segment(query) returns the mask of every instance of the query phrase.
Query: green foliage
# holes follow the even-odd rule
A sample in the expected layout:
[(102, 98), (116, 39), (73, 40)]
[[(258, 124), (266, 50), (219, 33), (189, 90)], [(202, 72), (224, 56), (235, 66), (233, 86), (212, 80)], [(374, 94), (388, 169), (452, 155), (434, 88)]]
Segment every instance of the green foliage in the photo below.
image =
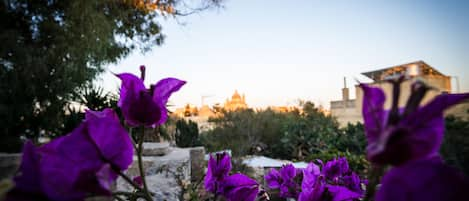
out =
[(283, 135), (281, 139), (283, 153), (289, 153), (291, 158), (299, 160), (304, 160), (308, 155), (320, 152), (321, 150), (330, 149), (333, 141), (339, 130), (337, 121), (330, 116), (326, 115), (317, 108), (316, 108), (312, 102), (306, 102), (302, 104), (302, 113), (290, 116), (283, 125)]
[(66, 112), (61, 116), (62, 126), (58, 127), (56, 132), (50, 134), (49, 137), (55, 137), (59, 136), (64, 135), (70, 132), (80, 124), (83, 120), (85, 115), (83, 111), (80, 111), (78, 107), (84, 106), (89, 109), (93, 110), (100, 111), (106, 108), (110, 108), (114, 110), (119, 116), (123, 123), (123, 119), (120, 110), (117, 105), (118, 97), (110, 92), (106, 93), (103, 88), (94, 86), (90, 84), (85, 88), (74, 93), (72, 100), (75, 100), (74, 103), (68, 104)]
[(334, 147), (338, 149), (339, 151), (344, 152), (349, 152), (353, 154), (364, 155), (366, 151), (367, 142), (366, 141), (363, 124), (358, 122), (359, 123), (353, 124), (346, 124), (348, 125), (340, 130), (342, 131), (338, 133), (333, 141), (334, 143)]
[(222, 117), (217, 118), (210, 120), (217, 125), (214, 130), (209, 131), (202, 136), (202, 140), (203, 144), (210, 152), (227, 149), (231, 149), (234, 156), (243, 156), (243, 155), (260, 153), (267, 154), (272, 154), (274, 151), (271, 145), (275, 146), (281, 135), (281, 123), (285, 117), (278, 113), (269, 110), (256, 112), (250, 109), (245, 110), (240, 110), (229, 112), (224, 110)]
[(176, 122), (176, 132), (175, 137), (176, 145), (179, 147), (192, 147), (200, 145), (199, 138), (199, 132), (197, 123), (196, 123), (192, 121), (186, 121), (182, 119), (181, 119)]
[(367, 170), (369, 165), (365, 158), (366, 141), (362, 124), (350, 124), (343, 128), (339, 128), (337, 121), (333, 118), (325, 114), (311, 102), (304, 102), (301, 109), (288, 112), (276, 112), (268, 109), (263, 111), (241, 110), (230, 112), (225, 111), (221, 117), (212, 120), (216, 125), (215, 129), (202, 135), (202, 142), (209, 151), (215, 151), (227, 149), (231, 149), (234, 156), (241, 156), (252, 154), (264, 155), (270, 157), (291, 160), (313, 161), (316, 159), (327, 161), (340, 156), (346, 156), (350, 163), (352, 169), (364, 175)]
[(446, 129), (443, 143), (440, 150), (441, 155), (448, 164), (453, 166), (463, 171), (467, 175), (469, 175), (469, 121), (465, 121), (451, 116), (445, 119), (446, 125), (445, 124)]
[[(134, 50), (147, 51), (156, 45), (162, 44), (164, 36), (161, 32), (161, 27), (157, 20), (165, 12), (148, 10), (135, 6), (134, 1), (110, 1), (106, 0), (86, 1), (45, 1), (23, 0), (0, 1), (0, 43), (0, 104), (0, 151), (19, 151), (20, 136), (36, 139), (41, 135), (55, 135), (63, 123), (61, 119), (67, 104), (73, 99), (72, 92), (82, 89), (96, 77), (103, 70), (103, 66), (123, 58)], [(179, 15), (178, 6), (187, 10), (183, 1), (159, 1), (159, 8), (171, 8), (172, 14)], [(201, 2), (201, 7), (192, 10), (197, 12), (220, 4), (220, 0), (209, 0)]]

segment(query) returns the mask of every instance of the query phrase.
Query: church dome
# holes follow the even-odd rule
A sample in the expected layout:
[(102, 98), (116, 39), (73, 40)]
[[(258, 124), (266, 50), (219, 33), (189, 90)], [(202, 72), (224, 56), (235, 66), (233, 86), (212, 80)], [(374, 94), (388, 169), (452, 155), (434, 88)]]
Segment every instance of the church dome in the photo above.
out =
[(237, 91), (236, 89), (234, 93), (232, 96), (232, 100), (241, 100), (241, 97)]

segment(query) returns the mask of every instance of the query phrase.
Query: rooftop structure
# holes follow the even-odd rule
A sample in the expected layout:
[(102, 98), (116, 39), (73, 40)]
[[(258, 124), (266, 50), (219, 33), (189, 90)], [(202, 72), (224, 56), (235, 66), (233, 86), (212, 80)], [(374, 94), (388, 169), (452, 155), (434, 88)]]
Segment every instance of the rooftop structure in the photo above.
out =
[[(423, 61), (409, 62), (411, 63), (402, 64), (381, 69), (362, 73), (373, 81), (367, 85), (381, 88), (387, 97), (391, 97), (392, 91), (392, 86), (387, 80), (403, 76), (406, 78), (401, 85), (401, 93), (399, 99), (399, 107), (403, 107), (405, 104), (411, 93), (411, 84), (417, 79), (421, 80), (431, 86), (435, 90), (431, 90), (427, 93), (422, 101), (422, 105), (426, 104), (436, 96), (442, 93), (451, 93), (451, 77), (440, 72)], [(342, 90), (342, 100), (330, 101), (331, 115), (336, 117), (342, 127), (350, 123), (362, 122), (362, 114), (361, 116), (363, 97), (363, 93), (359, 85), (355, 85), (355, 99), (351, 99), (345, 78), (344, 79), (344, 87)], [(464, 118), (467, 118), (467, 114), (454, 109), (453, 108), (460, 108), (464, 106), (460, 106), (449, 109), (447, 114), (450, 114)], [(391, 108), (391, 102), (390, 98), (387, 98), (385, 104), (385, 108)]]

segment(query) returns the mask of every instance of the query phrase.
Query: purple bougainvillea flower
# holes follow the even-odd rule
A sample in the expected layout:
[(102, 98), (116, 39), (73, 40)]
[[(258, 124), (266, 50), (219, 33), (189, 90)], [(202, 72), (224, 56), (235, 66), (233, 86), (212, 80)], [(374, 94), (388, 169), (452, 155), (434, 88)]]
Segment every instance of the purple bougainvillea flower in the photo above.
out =
[(357, 193), (361, 195), (364, 195), (365, 192), (361, 185), (362, 183), (365, 184), (368, 182), (365, 180), (360, 179), (360, 177), (355, 173), (353, 172), (349, 175), (343, 176), (341, 180), (342, 180), (343, 185), (352, 191)]
[(298, 197), (298, 201), (321, 201), (323, 200), (325, 189), (326, 191), (324, 177), (314, 172), (309, 172), (312, 174), (304, 174), (303, 177), (302, 187), (301, 192)]
[(134, 181), (137, 185), (142, 186), (143, 186), (143, 181), (141, 177), (142, 176), (137, 176), (133, 178), (133, 183)]
[(376, 201), (444, 201), (448, 200), (455, 201), (459, 201), (468, 200), (469, 181), (460, 172), (449, 166), (445, 165), (439, 157), (435, 157), (431, 159), (425, 159), (409, 162), (403, 165), (391, 169), (383, 178), (379, 189), (375, 198)]
[(301, 186), (302, 189), (307, 189), (312, 187), (315, 185), (316, 181), (320, 175), (321, 173), (319, 166), (313, 163), (309, 163), (305, 169), (303, 171), (303, 178)]
[(313, 163), (309, 163), (306, 169), (303, 170), (303, 179), (301, 185), (301, 192), (298, 198), (299, 201), (320, 201), (324, 200), (341, 201), (349, 201), (356, 200), (364, 196), (364, 191), (361, 187), (363, 181), (353, 172), (349, 168), (347, 160), (344, 156), (327, 162), (325, 166), (324, 164), (321, 172), (319, 166)]
[(254, 180), (250, 178), (245, 175), (237, 173), (239, 174), (234, 174), (227, 177), (223, 181), (220, 186), (223, 196), (229, 201), (254, 201), (259, 192), (259, 184)]
[(276, 189), (280, 188), (280, 187), (283, 182), (282, 178), (280, 174), (280, 172), (273, 168), (270, 169), (270, 170), (264, 177), (268, 187), (271, 189)]
[(294, 164), (287, 164), (289, 165), (284, 165), (280, 170), (279, 172), (281, 176), (282, 179), (282, 183), (280, 185), (280, 197), (287, 198), (295, 198), (298, 196), (300, 185), (297, 183), (296, 178), (301, 172), (297, 172), (297, 169), (292, 165)]
[(15, 186), (7, 195), (5, 201), (28, 201), (43, 200), (47, 200), (46, 195), (42, 192), (40, 184), (39, 174), (40, 170), (39, 162), (39, 154), (36, 147), (32, 143), (31, 141), (27, 141), (24, 145), (21, 164), (19, 168), (18, 175), (14, 178)]
[(296, 198), (300, 187), (295, 179), (300, 178), (303, 170), (296, 169), (292, 164), (288, 164), (283, 166), (279, 171), (272, 169), (265, 175), (265, 179), (269, 188), (272, 189), (279, 189), (280, 191), (279, 196), (283, 198)]
[(339, 181), (339, 177), (341, 177), (348, 173), (349, 173), (349, 166), (346, 158), (344, 157), (340, 157), (340, 158), (329, 161), (324, 165), (322, 172), (324, 174), (326, 179), (333, 182), (333, 183), (337, 183)]
[(364, 195), (363, 194), (355, 192), (346, 187), (337, 185), (327, 185), (327, 190), (328, 194), (332, 197), (332, 201), (352, 201), (360, 198)]
[(367, 153), (367, 158), (372, 162), (378, 164), (384, 164), (399, 165), (409, 161), (430, 157), (436, 154), (442, 142), (444, 130), (444, 124), (443, 111), (448, 108), (464, 100), (469, 98), (469, 93), (463, 94), (441, 94), (424, 106), (420, 107), (421, 101), (425, 94), (430, 88), (420, 81), (415, 82), (412, 86), (412, 92), (405, 107), (400, 109), (398, 107), (398, 103), (400, 92), (400, 84), (403, 78), (392, 82), (393, 86), (392, 105), (390, 110), (384, 110), (385, 95), (381, 89), (360, 84), (364, 92), (363, 103), (363, 112), (365, 131), (368, 140)]
[(133, 161), (133, 147), (132, 142), (128, 133), (120, 124), (117, 114), (112, 109), (105, 109), (101, 112), (99, 112), (88, 110), (86, 113), (86, 123), (88, 130), (88, 134), (92, 139), (93, 143), (95, 144), (104, 160), (120, 170), (124, 170), (128, 168)]
[(141, 70), (142, 74), (141, 78), (129, 73), (122, 73), (115, 76), (119, 77), (122, 81), (120, 92), (120, 98), (118, 102), (118, 105), (121, 109), (126, 122), (131, 126), (148, 126), (146, 127), (161, 125), (167, 120), (167, 113), (166, 104), (171, 94), (179, 90), (186, 82), (175, 78), (166, 78), (161, 80), (155, 85), (151, 85), (150, 89), (145, 88), (143, 81), (144, 81), (145, 70), (144, 66), (141, 66)]
[(215, 159), (211, 154), (208, 163), (207, 172), (204, 181), (204, 185), (206, 190), (212, 193), (219, 194), (221, 191), (220, 187), (220, 183), (228, 176), (231, 169), (231, 160), (229, 155), (225, 152), (221, 153), (217, 153), (215, 157)]
[(32, 144), (26, 142), (21, 169), (21, 173), (14, 179), (17, 187), (14, 191), (21, 191), (27, 194), (38, 194), (43, 195), (49, 200), (63, 201), (82, 200), (89, 195), (110, 195), (110, 189), (111, 185), (117, 178), (117, 171), (121, 171), (127, 169), (132, 162), (133, 149), (129, 135), (120, 124), (114, 112), (109, 109), (107, 109), (102, 112), (87, 111), (86, 118), (84, 122), (69, 134), (65, 136), (55, 139), (49, 143), (39, 148), (35, 148)]

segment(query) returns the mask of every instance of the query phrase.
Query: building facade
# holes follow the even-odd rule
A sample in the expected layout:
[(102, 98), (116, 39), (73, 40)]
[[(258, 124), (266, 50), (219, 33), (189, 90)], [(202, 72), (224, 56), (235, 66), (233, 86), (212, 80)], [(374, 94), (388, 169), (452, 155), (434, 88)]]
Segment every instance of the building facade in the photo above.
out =
[[(411, 84), (418, 79), (423, 81), (433, 88), (432, 90), (428, 91), (422, 101), (422, 105), (426, 104), (436, 96), (442, 93), (451, 93), (451, 77), (443, 74), (423, 61), (418, 61), (390, 67), (378, 70), (361, 73), (373, 81), (367, 85), (381, 88), (384, 92), (386, 97), (385, 108), (388, 109), (391, 107), (391, 100), (392, 90), (392, 86), (387, 80), (402, 76), (406, 77), (404, 81), (401, 85), (401, 91), (399, 99), (399, 107), (404, 107), (411, 93)], [(362, 114), (363, 92), (359, 85), (355, 85), (355, 99), (351, 99), (349, 96), (349, 90), (345, 84), (345, 79), (344, 82), (344, 87), (342, 90), (342, 100), (332, 101), (330, 103), (330, 107), (331, 115), (337, 118), (341, 126), (345, 126), (349, 123), (363, 122)], [(463, 119), (467, 119), (469, 115), (463, 108), (469, 107), (469, 103), (466, 102), (449, 109), (446, 113), (448, 115), (454, 115)]]

